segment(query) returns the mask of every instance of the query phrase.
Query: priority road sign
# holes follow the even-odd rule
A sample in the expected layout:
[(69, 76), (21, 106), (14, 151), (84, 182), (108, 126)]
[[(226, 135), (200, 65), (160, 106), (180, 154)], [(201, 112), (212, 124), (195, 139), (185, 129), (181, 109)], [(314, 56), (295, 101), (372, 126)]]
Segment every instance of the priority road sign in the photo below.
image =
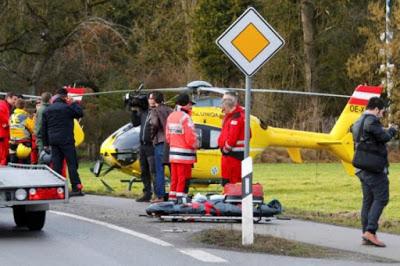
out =
[(262, 65), (264, 65), (284, 44), (284, 40), (264, 19), (254, 8), (250, 7), (216, 40), (217, 44), (223, 51), (239, 68), (245, 75), (250, 76), (254, 75)]
[(242, 245), (252, 245), (254, 240), (253, 227), (252, 184), (252, 161), (250, 156), (250, 116), (251, 104), (250, 100), (251, 94), (251, 76), (281, 48), (284, 44), (284, 40), (263, 18), (254, 8), (250, 7), (216, 40), (216, 43), (224, 52), (241, 70), (245, 75), (246, 92), (245, 97), (245, 147), (244, 156), (245, 158), (242, 162)]

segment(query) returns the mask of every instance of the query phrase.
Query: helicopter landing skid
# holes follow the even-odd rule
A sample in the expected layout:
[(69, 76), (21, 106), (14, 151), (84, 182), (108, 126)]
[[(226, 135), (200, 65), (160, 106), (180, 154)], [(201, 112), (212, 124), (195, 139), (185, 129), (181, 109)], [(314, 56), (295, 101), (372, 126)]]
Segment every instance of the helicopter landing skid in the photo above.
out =
[(140, 178), (138, 177), (133, 177), (130, 179), (121, 179), (120, 182), (123, 183), (129, 183), (128, 186), (128, 191), (131, 191), (133, 184), (133, 183), (142, 182)]
[(115, 190), (101, 178), (100, 179), (100, 180), (107, 190), (108, 192), (112, 192)]

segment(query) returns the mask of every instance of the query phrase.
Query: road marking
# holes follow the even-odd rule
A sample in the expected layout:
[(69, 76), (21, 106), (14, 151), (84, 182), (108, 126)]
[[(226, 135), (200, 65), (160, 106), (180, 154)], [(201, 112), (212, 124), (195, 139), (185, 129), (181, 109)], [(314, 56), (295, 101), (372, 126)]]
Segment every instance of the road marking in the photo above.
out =
[(211, 263), (227, 263), (228, 261), (220, 257), (214, 255), (205, 251), (198, 249), (178, 249), (178, 251), (186, 255), (188, 255), (200, 261)]
[[(113, 230), (128, 234), (156, 244), (161, 246), (170, 247), (174, 247), (173, 244), (169, 243), (157, 238), (122, 227), (101, 221), (92, 219), (77, 215), (63, 212), (55, 211), (49, 211), (54, 214), (71, 218), (103, 226)], [(212, 263), (225, 263), (229, 262), (224, 259), (202, 250), (198, 249), (176, 249), (181, 253), (192, 257), (200, 261)]]
[(62, 212), (54, 211), (50, 211), (51, 213), (75, 219), (80, 220), (99, 225), (106, 227), (113, 230), (128, 234), (142, 239), (153, 243), (162, 246), (168, 247), (173, 247), (173, 245), (169, 243), (154, 237), (141, 233), (122, 227), (101, 221), (88, 218), (81, 216), (76, 215)]

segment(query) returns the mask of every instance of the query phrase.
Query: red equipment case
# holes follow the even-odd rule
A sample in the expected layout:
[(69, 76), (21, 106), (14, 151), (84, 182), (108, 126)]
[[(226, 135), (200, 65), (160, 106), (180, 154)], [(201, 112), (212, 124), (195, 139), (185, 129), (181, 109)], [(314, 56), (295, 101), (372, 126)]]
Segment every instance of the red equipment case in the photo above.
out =
[[(232, 184), (229, 183), (224, 186), (224, 190), (223, 194), (227, 197), (225, 197), (225, 202), (232, 203), (241, 203), (242, 197), (242, 183), (238, 183)], [(263, 202), (263, 194), (264, 196), (262, 184), (257, 183), (252, 185), (253, 201), (253, 203), (258, 204), (264, 203)]]

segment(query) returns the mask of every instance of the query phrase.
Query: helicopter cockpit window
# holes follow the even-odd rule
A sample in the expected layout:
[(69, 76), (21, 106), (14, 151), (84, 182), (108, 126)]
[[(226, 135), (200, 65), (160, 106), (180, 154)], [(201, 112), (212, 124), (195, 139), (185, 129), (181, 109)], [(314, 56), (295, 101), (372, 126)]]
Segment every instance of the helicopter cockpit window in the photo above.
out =
[(196, 129), (196, 131), (199, 143), (201, 143), (201, 145), (200, 149), (218, 149), (218, 138), (220, 134), (220, 130), (219, 128), (203, 125), (195, 125)]
[(140, 127), (134, 127), (133, 128), (131, 124), (129, 124), (119, 130), (115, 133), (115, 140), (113, 144), (114, 148), (119, 152), (123, 151), (134, 150), (132, 151), (138, 150), (140, 145), (139, 138)]
[(195, 99), (196, 103), (196, 107), (220, 107), (221, 105), (222, 98), (218, 98), (204, 97), (205, 98), (200, 97), (200, 98)]
[(220, 134), (220, 130), (210, 130), (210, 148), (218, 148), (218, 139)]
[(113, 146), (115, 149), (115, 153), (112, 154), (118, 162), (122, 165), (128, 165), (134, 163), (138, 158), (138, 153), (140, 145), (140, 141), (139, 137), (140, 127), (133, 127), (131, 123), (130, 123), (120, 129), (113, 134), (114, 139)]

